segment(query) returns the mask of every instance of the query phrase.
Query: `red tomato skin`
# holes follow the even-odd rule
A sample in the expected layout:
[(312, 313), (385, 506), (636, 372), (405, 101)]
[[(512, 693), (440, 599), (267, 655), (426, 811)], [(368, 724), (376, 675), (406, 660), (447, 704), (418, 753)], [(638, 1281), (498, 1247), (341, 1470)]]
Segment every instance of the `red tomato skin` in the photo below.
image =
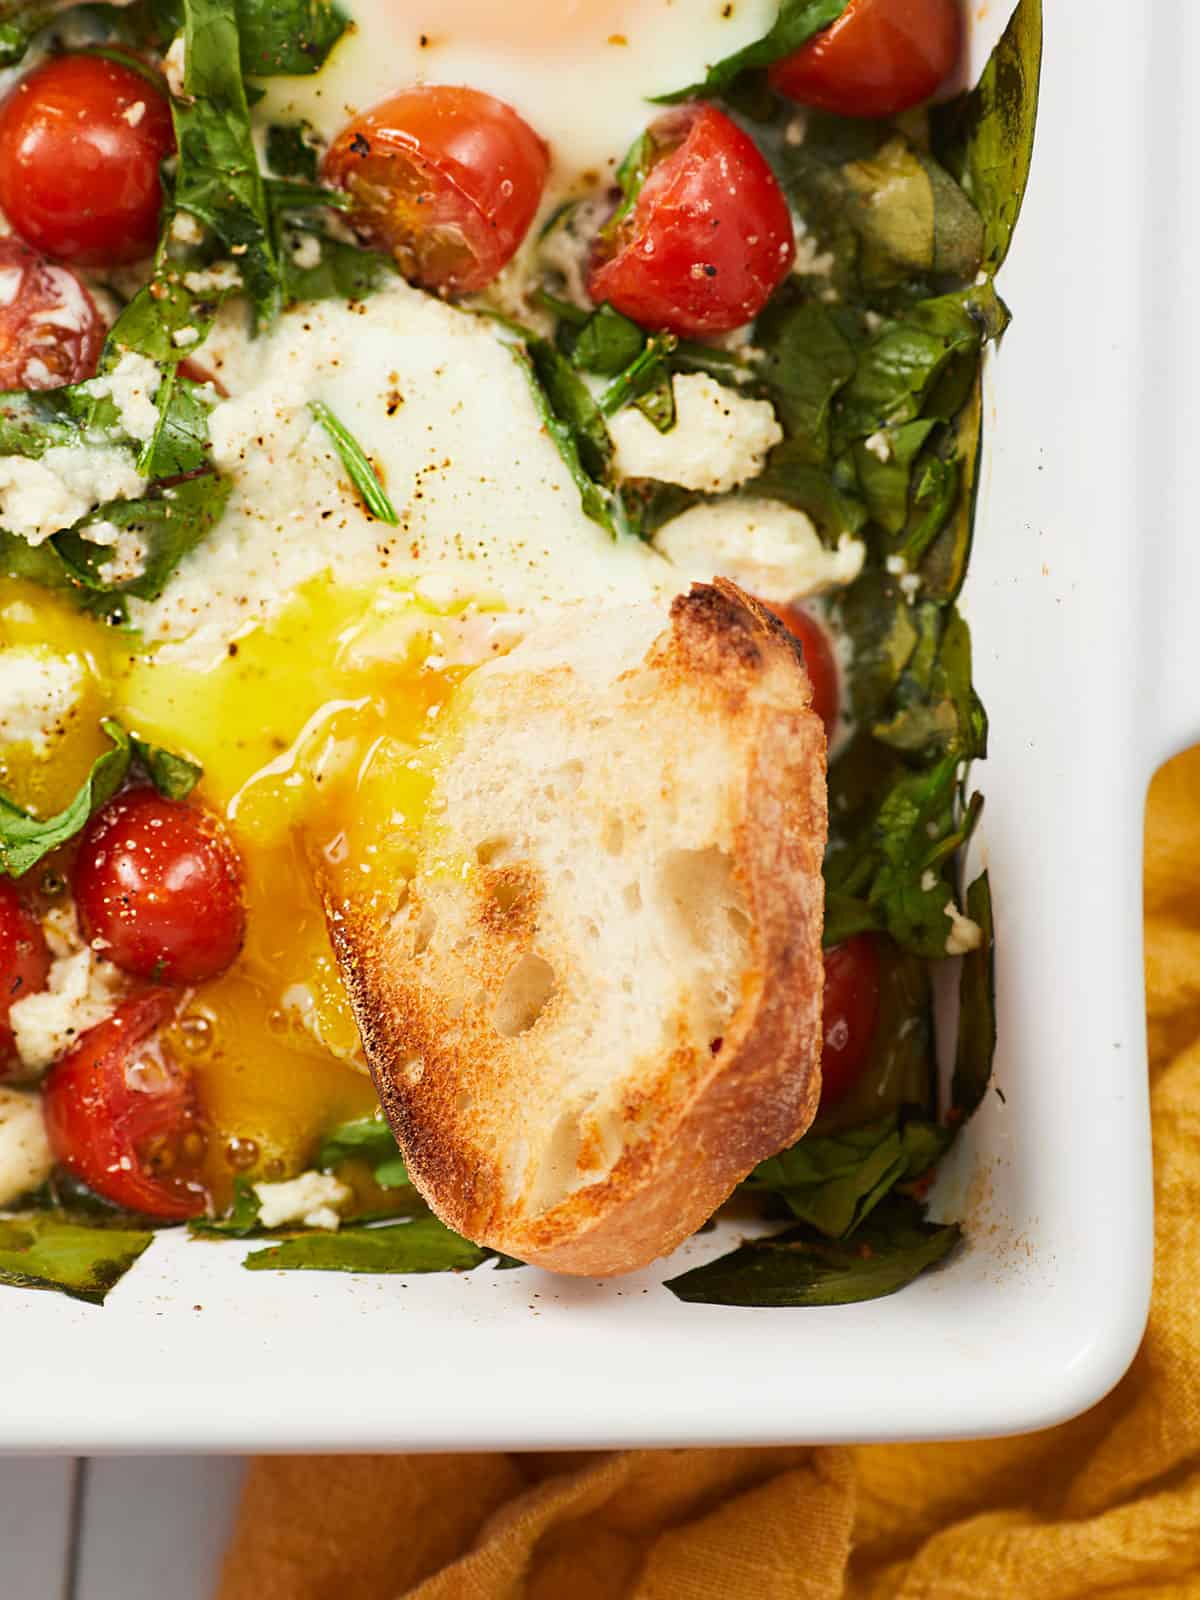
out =
[(195, 983), (215, 976), (231, 964), (241, 948), (245, 930), (241, 861), (216, 817), (191, 805), (161, 797), (150, 787), (125, 790), (98, 813), (85, 830), (74, 867), (73, 887), (83, 935), (121, 970), (134, 976), (170, 984)]
[(821, 1110), (827, 1110), (841, 1102), (854, 1086), (869, 1055), (878, 1022), (880, 982), (877, 940), (873, 934), (859, 934), (825, 951)]
[(783, 96), (803, 104), (842, 115), (867, 118), (888, 117), (927, 100), (956, 67), (962, 44), (961, 0), (852, 0), (840, 17), (792, 55), (775, 64), (768, 73), (771, 86)]
[(799, 606), (776, 606), (769, 607), (789, 631), (801, 643), (805, 665), (812, 688), (812, 708), (821, 718), (825, 728), (827, 740), (832, 741), (837, 727), (840, 699), (839, 669), (827, 629), (811, 614)]
[(9, 880), (0, 880), (0, 1077), (15, 1058), (15, 1042), (9, 1019), (10, 1008), (19, 1000), (45, 987), (50, 966), (51, 957), (39, 920), (23, 902), (15, 885)]
[(618, 228), (618, 246), (610, 256), (602, 244), (589, 273), (588, 291), (594, 302), (608, 301), (642, 327), (689, 337), (725, 333), (754, 319), (790, 269), (795, 253), (794, 229), (786, 199), (770, 167), (750, 136), (715, 106), (684, 106), (650, 130), (661, 143), (677, 146), (660, 158), (646, 178), (629, 217)]
[(0, 205), (16, 233), (37, 249), (78, 266), (112, 266), (143, 260), (156, 246), (162, 199), (159, 165), (175, 146), (168, 100), (152, 82), (132, 68), (95, 55), (71, 54), (52, 58), (20, 80), (0, 108)]
[(337, 136), (322, 162), (325, 181), (346, 189), (357, 203), (350, 220), (370, 242), (393, 251), (405, 276), (427, 288), (456, 295), (476, 292), (492, 281), (512, 257), (536, 216), (549, 168), (549, 148), (511, 106), (491, 96), (467, 87), (422, 84), (403, 91), (352, 120)]
[(48, 1138), (55, 1160), (102, 1198), (126, 1209), (167, 1220), (181, 1220), (205, 1212), (208, 1197), (195, 1174), (203, 1143), (191, 1079), (154, 1037), (173, 1015), (178, 997), (165, 990), (147, 990), (124, 1001), (113, 1016), (85, 1033), (49, 1073), (43, 1087), (43, 1104)]
[(21, 389), (45, 390), (85, 380), (95, 375), (105, 335), (104, 323), (89, 291), (69, 267), (52, 264), (14, 237), (0, 238), (0, 391)]

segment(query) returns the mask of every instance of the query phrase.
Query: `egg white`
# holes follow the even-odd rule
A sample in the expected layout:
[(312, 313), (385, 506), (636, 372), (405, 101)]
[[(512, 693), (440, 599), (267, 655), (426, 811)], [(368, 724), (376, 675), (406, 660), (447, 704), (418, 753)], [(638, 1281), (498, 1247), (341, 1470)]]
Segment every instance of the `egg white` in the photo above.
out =
[(594, 179), (608, 174), (637, 134), (657, 114), (649, 99), (697, 81), (711, 64), (763, 35), (774, 21), (778, 0), (557, 0), (550, 5), (511, 0), (349, 0), (354, 26), (339, 42), (322, 71), (310, 78), (275, 78), (262, 83), (267, 95), (255, 112), (260, 121), (306, 120), (326, 139), (332, 138), (350, 118), (414, 83), (449, 83), (479, 88), (512, 104), (549, 144), (553, 163), (552, 193), (559, 193), (585, 174)]

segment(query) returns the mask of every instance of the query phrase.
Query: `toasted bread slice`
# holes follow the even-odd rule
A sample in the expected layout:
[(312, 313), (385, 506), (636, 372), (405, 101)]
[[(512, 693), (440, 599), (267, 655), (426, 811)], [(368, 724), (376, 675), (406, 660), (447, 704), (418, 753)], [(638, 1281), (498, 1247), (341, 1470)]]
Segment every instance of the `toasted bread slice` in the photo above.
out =
[(439, 748), (433, 798), (418, 844), (416, 870), (388, 927), (346, 901), (329, 902), (330, 926), (378, 1090), (414, 1182), (443, 1221), (472, 1239), (556, 1271), (596, 1276), (630, 1271), (673, 1249), (710, 1215), (757, 1162), (795, 1141), (813, 1120), (819, 1096), (823, 967), (821, 865), (826, 836), (825, 740), (797, 643), (767, 611), (722, 580), (674, 600), (668, 624), (657, 606), (571, 614), (466, 679)]

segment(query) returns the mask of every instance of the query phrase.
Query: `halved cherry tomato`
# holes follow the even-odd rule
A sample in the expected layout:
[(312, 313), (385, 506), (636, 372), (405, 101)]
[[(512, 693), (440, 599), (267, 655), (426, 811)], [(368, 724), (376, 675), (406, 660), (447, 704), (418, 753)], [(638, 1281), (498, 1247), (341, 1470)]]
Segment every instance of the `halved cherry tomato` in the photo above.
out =
[(37, 249), (77, 265), (104, 266), (133, 262), (147, 257), (156, 245), (162, 199), (159, 165), (175, 146), (168, 100), (152, 81), (132, 68), (97, 55), (71, 54), (53, 58), (21, 79), (0, 108), (0, 205), (14, 230)]
[(54, 1158), (96, 1193), (118, 1206), (163, 1219), (182, 1219), (202, 1213), (208, 1200), (199, 1176), (205, 1138), (190, 1077), (156, 1036), (173, 1015), (177, 998), (166, 990), (148, 990), (123, 1002), (113, 1016), (84, 1034), (45, 1079), (43, 1101), (47, 1132)]
[(372, 242), (393, 252), (405, 277), (428, 288), (458, 294), (480, 290), (492, 281), (514, 254), (537, 213), (549, 166), (547, 145), (510, 106), (486, 94), (464, 87), (421, 85), (396, 95), (350, 122), (333, 142), (322, 165), (325, 180), (347, 190), (354, 203), (350, 221)]
[(105, 335), (104, 323), (90, 294), (72, 269), (49, 263), (14, 237), (0, 238), (0, 390), (32, 389), (43, 390), (81, 381), (94, 376)]
[(861, 933), (824, 952), (825, 978), (824, 996), (821, 1109), (828, 1109), (843, 1100), (855, 1084), (868, 1057), (878, 1021), (880, 982), (876, 936)]
[(10, 1009), (18, 1000), (45, 987), (50, 965), (50, 954), (39, 920), (23, 901), (11, 880), (0, 880), (0, 1077), (15, 1055), (14, 1035), (9, 1020)]
[(768, 77), (773, 88), (792, 100), (842, 115), (873, 118), (889, 116), (927, 100), (954, 69), (962, 44), (961, 0), (851, 0), (842, 15), (799, 50), (772, 66)]
[(787, 201), (767, 161), (747, 133), (716, 107), (691, 105), (668, 114), (649, 130), (654, 150), (652, 166), (628, 215), (603, 232), (588, 279), (588, 292), (596, 302), (608, 301), (641, 326), (687, 336), (717, 334), (752, 321), (787, 273), (794, 257), (794, 231)]
[(217, 818), (195, 807), (161, 797), (150, 787), (127, 789), (103, 808), (85, 829), (74, 868), (73, 887), (83, 935), (122, 971), (163, 983), (194, 983), (217, 975), (233, 961), (241, 947), (245, 929), (241, 860)]
[(838, 668), (829, 636), (824, 626), (802, 607), (777, 605), (770, 608), (802, 645), (805, 664), (812, 688), (812, 709), (822, 718), (828, 739), (832, 740), (837, 724), (840, 697)]

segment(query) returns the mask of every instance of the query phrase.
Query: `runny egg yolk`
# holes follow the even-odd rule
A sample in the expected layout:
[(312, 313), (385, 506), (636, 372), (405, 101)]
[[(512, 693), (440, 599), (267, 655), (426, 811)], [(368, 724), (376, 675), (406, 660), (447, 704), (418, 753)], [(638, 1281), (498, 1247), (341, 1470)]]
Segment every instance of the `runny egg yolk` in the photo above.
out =
[(210, 1127), (208, 1176), (218, 1205), (226, 1199), (238, 1169), (273, 1177), (310, 1161), (321, 1132), (332, 1123), (369, 1112), (376, 1104), (354, 1023), (328, 941), (320, 885), (338, 894), (367, 892), (383, 909), (397, 901), (405, 869), (405, 840), (420, 819), (430, 780), (421, 755), (464, 668), (441, 665), (438, 615), (405, 591), (365, 594), (318, 580), (301, 590), (278, 617), (231, 645), (226, 656), (204, 672), (172, 664), (164, 655), (129, 654), (128, 638), (17, 582), (0, 582), (0, 645), (40, 643), (85, 657), (93, 678), (50, 754), (0, 771), (0, 784), (43, 815), (65, 805), (107, 743), (98, 718), (111, 715), (143, 738), (189, 755), (205, 769), (195, 799), (225, 817), (244, 859), (248, 933), (243, 951), (230, 970), (192, 991), (172, 1032), (172, 1045), (191, 1066)]

